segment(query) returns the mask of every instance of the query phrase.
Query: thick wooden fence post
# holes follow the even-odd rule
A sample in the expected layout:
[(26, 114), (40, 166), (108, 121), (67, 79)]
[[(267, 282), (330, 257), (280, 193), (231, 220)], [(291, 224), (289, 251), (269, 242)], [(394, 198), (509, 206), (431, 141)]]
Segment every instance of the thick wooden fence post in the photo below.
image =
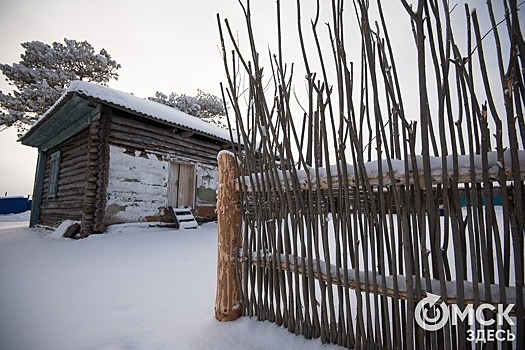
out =
[(217, 290), (215, 308), (215, 316), (218, 321), (231, 321), (237, 319), (242, 315), (241, 297), (241, 291), (239, 283), (237, 270), (238, 266), (236, 259), (239, 246), (238, 241), (238, 236), (241, 222), (241, 218), (239, 194), (235, 189), (234, 181), (239, 175), (237, 164), (235, 157), (232, 153), (225, 151), (221, 151), (218, 156), (218, 168), (219, 170), (217, 207), (218, 223), (218, 254), (217, 277)]

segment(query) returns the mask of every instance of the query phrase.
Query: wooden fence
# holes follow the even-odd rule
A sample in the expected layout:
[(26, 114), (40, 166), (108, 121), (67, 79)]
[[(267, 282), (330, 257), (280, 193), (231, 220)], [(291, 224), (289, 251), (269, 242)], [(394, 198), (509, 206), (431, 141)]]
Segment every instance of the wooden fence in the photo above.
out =
[[(274, 322), (284, 326), (294, 333), (349, 347), (410, 348), (446, 347), (465, 348), (473, 328), (463, 323), (453, 326), (448, 325), (441, 332), (429, 332), (414, 324), (414, 306), (429, 292), (440, 295), (447, 305), (455, 304), (463, 311), (469, 303), (475, 308), (482, 304), (515, 304), (511, 311), (513, 323), (518, 325), (523, 313), (523, 288), (516, 288), (516, 282), (523, 273), (519, 238), (513, 237), (510, 223), (516, 219), (510, 209), (516, 206), (512, 187), (502, 188), (501, 195), (506, 198), (507, 208), (486, 204), (494, 201), (492, 196), (484, 197), (485, 192), (492, 193), (492, 181), (487, 192), (479, 183), (466, 182), (465, 193), (470, 202), (463, 208), (458, 199), (436, 181), (432, 192), (433, 207), (423, 202), (426, 190), (419, 187), (411, 173), (408, 187), (401, 184), (387, 186), (383, 192), (376, 185), (360, 189), (356, 186), (340, 187), (345, 181), (340, 175), (332, 176), (332, 182), (312, 172), (307, 184), (298, 172), (275, 170), (231, 180), (220, 181), (218, 210), (220, 252), (219, 262), (226, 261), (231, 265), (218, 271), (230, 273), (230, 282), (220, 280), (218, 290), (233, 296), (229, 304), (222, 302), (215, 311), (224, 315), (243, 314)], [(524, 328), (501, 324), (489, 329), (521, 336)], [(221, 168), (227, 162), (230, 169), (237, 161), (234, 155), (223, 152), (219, 158)], [(346, 182), (351, 184), (356, 174), (348, 174)], [(521, 167), (520, 181), (525, 180), (525, 168)], [(242, 202), (234, 198), (231, 193), (241, 194)], [(222, 197), (233, 202), (224, 205)], [(228, 236), (231, 243), (224, 243)]]
[[(308, 97), (301, 116), (297, 117), (292, 101), (293, 68), (284, 65), (281, 50), (272, 59), (273, 96), (268, 98), (268, 85), (264, 82), (253, 35), (249, 2), (243, 7), (249, 34), (251, 56), (243, 55), (226, 20), (225, 25), (234, 48), (231, 62), (227, 56), (222, 24), (221, 39), (228, 81), (224, 94), (234, 116), (229, 118), (232, 129), (232, 151), (219, 153), (220, 174), (218, 195), (219, 239), (219, 261), (216, 318), (227, 321), (243, 315), (278, 323), (294, 333), (351, 348), (417, 349), (434, 348), (525, 348), (524, 279), (525, 157), (524, 84), (525, 50), (519, 27), (516, 2), (511, 0), (506, 22), (511, 46), (506, 73), (499, 55), (500, 82), (489, 84), (476, 12), (465, 8), (468, 32), (476, 40), (478, 57), (474, 67), (472, 54), (459, 65), (460, 54), (451, 33), (448, 2), (420, 1), (416, 9), (405, 6), (412, 22), (418, 52), (420, 129), (417, 121), (407, 122), (385, 21), (371, 32), (366, 1), (354, 1), (361, 28), (362, 72), (357, 82), (345, 51), (342, 2), (333, 1), (333, 22), (328, 25), (336, 71), (334, 84), (330, 85), (322, 51), (317, 51), (323, 77), (316, 79), (303, 46)], [(431, 112), (424, 63), (429, 59), (436, 69), (438, 109)], [(487, 103), (481, 105), (472, 75), (475, 67), (480, 72)], [(492, 97), (495, 89), (504, 97), (505, 111), (499, 111)], [(425, 42), (424, 38), (441, 38), (443, 26), (448, 32), (447, 40)], [(248, 88), (239, 89), (241, 69), (247, 76)], [(297, 0), (298, 33), (302, 41), (300, 4)], [(452, 310), (460, 311), (464, 321), (452, 319)], [(469, 319), (468, 310), (481, 310), (475, 320)], [(314, 38), (318, 40), (317, 20), (311, 22)], [(496, 25), (492, 28), (497, 44), (500, 39)], [(436, 294), (438, 299), (435, 306), (427, 305)], [(425, 45), (429, 45), (432, 56), (425, 56)], [(280, 25), (280, 6), (277, 0), (278, 29)], [(352, 84), (360, 84), (357, 97)]]

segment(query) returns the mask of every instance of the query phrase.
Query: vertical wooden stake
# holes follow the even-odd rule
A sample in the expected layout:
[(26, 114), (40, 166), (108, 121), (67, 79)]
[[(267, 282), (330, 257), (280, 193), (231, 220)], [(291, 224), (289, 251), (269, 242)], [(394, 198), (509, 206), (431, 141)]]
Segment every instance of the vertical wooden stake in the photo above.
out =
[(234, 180), (238, 178), (239, 173), (235, 157), (231, 152), (221, 151), (218, 156), (218, 169), (219, 173), (218, 186), (217, 212), (218, 220), (218, 254), (217, 277), (217, 290), (215, 308), (215, 318), (221, 322), (234, 320), (242, 316), (241, 291), (238, 279), (238, 267), (236, 259), (238, 253), (239, 245), (237, 241), (241, 222), (241, 218), (239, 193), (235, 189)]

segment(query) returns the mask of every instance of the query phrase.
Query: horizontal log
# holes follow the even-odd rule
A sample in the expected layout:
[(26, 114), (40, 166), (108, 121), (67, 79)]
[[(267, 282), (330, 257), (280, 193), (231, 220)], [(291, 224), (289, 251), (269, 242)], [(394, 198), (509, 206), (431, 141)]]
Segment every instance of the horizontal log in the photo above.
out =
[[(71, 149), (66, 146), (60, 148), (61, 165), (65, 165), (67, 166), (71, 163), (75, 163), (76, 158), (81, 158), (86, 156), (88, 148), (87, 149), (87, 144), (76, 145), (74, 149)], [(54, 152), (49, 152), (46, 158), (46, 166), (49, 166), (51, 162), (50, 154)]]
[(82, 208), (83, 213), (88, 213), (92, 214), (95, 210), (96, 209), (94, 201), (85, 201)]
[(86, 141), (86, 142), (75, 145), (71, 145), (72, 149), (67, 146), (63, 146), (61, 149), (61, 158), (64, 159), (68, 160), (69, 159), (73, 159), (86, 154), (88, 149), (87, 140)]
[[(346, 273), (348, 277), (347, 281), (343, 280), (344, 270), (333, 265), (330, 266), (330, 279), (325, 271), (318, 271), (316, 267), (318, 262), (322, 268), (328, 269), (325, 262), (314, 260), (312, 265), (314, 266), (313, 271), (309, 271), (302, 258), (290, 256), (287, 264), (284, 254), (275, 255), (279, 260), (275, 260), (272, 254), (261, 254), (261, 259), (256, 258), (258, 252), (251, 252), (251, 265), (272, 268), (277, 268), (283, 271), (288, 271), (297, 273), (306, 276), (312, 275), (316, 279), (327, 283), (330, 282), (335, 285), (352, 289), (362, 292), (371, 293), (376, 292), (381, 295), (385, 294), (389, 297), (395, 297), (406, 300), (408, 299), (408, 291), (406, 287), (406, 276), (401, 275), (391, 276), (385, 276), (386, 284), (382, 284), (383, 276), (372, 271), (357, 271), (354, 269), (348, 269)], [(501, 303), (498, 298), (500, 285), (490, 284), (492, 299), (485, 298), (485, 285), (482, 283), (478, 283), (478, 294), (479, 302), (491, 304), (497, 307), (497, 304)], [(453, 293), (456, 289), (456, 281), (446, 281), (448, 296), (447, 294), (445, 302), (449, 305), (457, 303), (458, 296)], [(475, 299), (472, 282), (464, 281), (464, 288), (465, 292), (463, 297), (466, 304), (473, 304)], [(524, 288), (522, 287), (505, 287), (506, 291), (506, 304), (516, 304), (516, 288)], [(432, 289), (435, 293), (440, 290), (440, 280), (431, 280)], [(425, 285), (426, 287), (425, 279), (420, 276), (420, 284), (422, 287), (422, 297), (426, 296)], [(394, 284), (394, 279), (397, 279), (397, 290), (393, 288)], [(515, 315), (516, 309), (514, 306), (510, 314)], [(414, 300), (417, 301), (416, 293), (414, 290)], [(370, 283), (364, 283), (367, 276)], [(443, 296), (438, 303), (443, 302)], [(373, 284), (374, 279), (379, 283)], [(341, 278), (337, 277), (338, 273)]]
[(88, 162), (92, 162), (96, 164), (98, 159), (98, 151), (97, 153), (95, 148), (95, 152), (91, 153), (90, 151), (87, 155), (88, 163), (90, 165), (92, 165)]
[(102, 128), (100, 130), (98, 136), (101, 138), (99, 139), (104, 139), (111, 136), (111, 132), (109, 124), (104, 124)]
[[(181, 156), (187, 158), (206, 164), (210, 164), (217, 165), (216, 157), (216, 153), (213, 157), (211, 155), (201, 156), (194, 154), (196, 153), (191, 154), (187, 152), (189, 150), (180, 148), (176, 149), (164, 147), (157, 147), (155, 150), (155, 154), (159, 154), (176, 157), (177, 156)], [(136, 149), (140, 147), (136, 142), (122, 139), (117, 140), (112, 140), (111, 144), (119, 147)]]
[[(59, 226), (63, 221), (67, 220), (71, 220), (71, 218), (55, 217), (49, 217), (51, 218), (39, 219), (38, 224), (39, 225), (49, 228), (55, 228)], [(74, 221), (80, 221), (80, 218), (75, 218)]]
[(66, 200), (62, 199), (59, 201), (52, 201), (46, 202), (41, 204), (40, 208), (43, 209), (65, 209), (68, 211), (74, 211), (78, 209), (79, 211), (82, 207), (82, 200)]
[[(59, 171), (61, 174), (69, 170), (75, 170), (86, 166), (87, 161), (87, 157), (84, 155), (73, 159), (63, 160), (61, 161), (60, 165), (60, 169)], [(50, 164), (46, 164), (45, 175), (48, 176), (49, 174), (51, 165)]]
[(112, 131), (115, 130), (122, 130), (130, 133), (131, 134), (144, 135), (160, 141), (165, 140), (178, 143), (200, 145), (207, 148), (216, 146), (219, 151), (224, 142), (218, 140), (215, 142), (211, 137), (209, 142), (192, 137), (190, 138), (183, 138), (180, 134), (173, 131), (174, 127), (165, 127), (157, 126), (142, 122), (129, 123), (129, 119), (117, 116), (112, 118), (112, 122), (110, 126)]
[(174, 145), (192, 145), (192, 147), (211, 149), (216, 149), (216, 154), (220, 149), (222, 144), (211, 141), (209, 142), (194, 138), (183, 138), (178, 134), (173, 132), (172, 128), (167, 129), (163, 128), (150, 126), (147, 124), (137, 122), (130, 125), (129, 120), (122, 119), (115, 119), (113, 124), (111, 125), (112, 131), (112, 138), (116, 137), (115, 136), (114, 132), (123, 132), (130, 135), (143, 136), (155, 141), (170, 143)]
[(68, 184), (62, 184), (62, 185), (59, 183), (57, 194), (57, 196), (60, 196), (62, 192), (71, 191), (71, 190), (76, 191), (74, 190), (80, 191), (83, 189), (85, 189), (85, 181), (81, 181), (77, 182), (71, 182)]
[[(67, 169), (69, 168), (73, 169), (77, 169), (80, 167), (85, 167), (85, 166), (87, 162), (87, 154), (82, 154), (75, 158), (66, 159), (61, 161), (60, 166), (61, 172), (63, 169)], [(50, 166), (49, 164), (47, 167), (46, 165), (46, 170), (49, 170)]]
[(93, 197), (93, 199), (96, 194), (96, 189), (84, 189), (84, 194), (86, 198), (88, 197), (92, 197)]
[(85, 130), (73, 136), (67, 140), (63, 143), (65, 145), (78, 144), (86, 142), (88, 135), (88, 129), (85, 129)]
[(86, 180), (86, 174), (84, 173), (76, 173), (71, 172), (71, 173), (60, 174), (58, 182), (58, 185), (61, 186), (73, 184), (78, 185), (76, 186), (82, 187), (84, 183)]
[(98, 147), (95, 145), (91, 145), (88, 150), (89, 157), (93, 157), (93, 155), (97, 155), (98, 157)]
[(97, 164), (92, 162), (88, 162), (86, 166), (86, 173), (89, 174), (96, 174), (98, 170), (97, 168)]
[[(408, 180), (408, 185), (419, 183), (423, 190), (425, 186), (423, 176), (411, 173), (408, 176), (395, 174), (391, 176), (386, 175), (381, 178), (377, 176), (368, 176), (368, 184), (373, 187), (377, 187), (381, 185), (385, 187), (390, 186), (404, 186)], [(318, 181), (314, 178), (309, 181), (305, 178), (296, 179), (294, 182), (300, 190), (328, 190), (330, 182), (331, 188), (335, 190), (344, 187), (345, 182), (340, 182), (338, 177), (333, 177), (330, 181), (326, 178), (323, 178)], [(466, 184), (473, 183), (484, 183), (483, 174), (480, 170), (472, 176), (470, 172), (460, 173), (458, 179), (458, 183), (462, 183)], [(248, 192), (255, 192), (251, 185), (249, 177), (237, 180), (236, 185), (237, 191), (242, 189)], [(349, 175), (346, 182), (350, 188), (364, 187), (364, 185), (355, 175)], [(444, 177), (437, 174), (431, 174), (432, 185), (444, 184), (445, 179), (450, 180), (448, 176)], [(289, 189), (294, 184), (290, 181), (286, 183), (282, 180), (278, 182), (283, 190)], [(500, 181), (498, 173), (493, 173), (489, 175), (489, 181), (496, 182)], [(506, 177), (506, 181), (513, 181), (513, 174), (511, 170), (505, 171)], [(525, 181), (525, 169), (522, 167), (519, 181)], [(259, 174), (255, 174), (251, 176), (262, 176), (257, 180), (253, 180), (259, 182), (265, 181), (267, 175), (263, 176)], [(288, 175), (289, 180), (293, 175)]]
[[(93, 220), (93, 215), (89, 213), (84, 212), (82, 215), (82, 221), (89, 222), (89, 221), (92, 222)], [(92, 223), (88, 224), (91, 225), (91, 224)]]
[(94, 216), (97, 220), (97, 222), (101, 220), (103, 220), (105, 212), (104, 211), (102, 208), (96, 208), (94, 211)]
[(74, 186), (70, 185), (58, 186), (58, 192), (55, 198), (48, 198), (49, 190), (49, 186), (46, 182), (42, 189), (42, 201), (53, 200), (60, 200), (65, 197), (71, 196), (72, 197), (80, 198), (84, 196), (84, 192), (85, 186)]
[(67, 220), (81, 220), (81, 210), (75, 210), (65, 211), (62, 209), (56, 209), (42, 208), (40, 213), (42, 220), (48, 221), (59, 222)]
[(95, 172), (90, 172), (85, 175), (85, 181), (91, 183), (96, 183), (96, 182), (98, 178)]
[(61, 153), (66, 154), (70, 154), (68, 153), (73, 152), (80, 147), (84, 147), (87, 146), (87, 141), (88, 135), (87, 130), (76, 135), (71, 138), (60, 144), (60, 146), (49, 150), (46, 154), (50, 154), (60, 149)]
[(72, 201), (81, 203), (79, 205), (83, 202), (84, 194), (84, 189), (82, 188), (77, 188), (79, 189), (65, 191), (61, 191), (56, 198), (48, 199), (50, 198), (44, 197), (42, 199), (42, 206), (46, 203), (61, 202), (65, 202)]
[(95, 232), (104, 232), (106, 231), (106, 227), (103, 223), (99, 222), (95, 224), (93, 224), (92, 229)]
[(82, 164), (78, 164), (77, 166), (61, 170), (60, 174), (59, 175), (59, 179), (62, 177), (72, 177), (80, 175), (83, 175), (85, 180), (86, 171), (86, 167)]
[(118, 140), (118, 142), (124, 142), (130, 145), (134, 148), (139, 148), (154, 149), (158, 151), (162, 150), (167, 153), (181, 153), (190, 157), (194, 157), (196, 156), (207, 159), (216, 159), (218, 151), (210, 149), (200, 146), (192, 145), (188, 143), (184, 144), (184, 143), (177, 144), (172, 142), (153, 140), (146, 136), (140, 135), (134, 135), (131, 138), (128, 134), (120, 132), (114, 132), (114, 138), (112, 139), (112, 143)]
[(90, 182), (86, 182), (85, 187), (85, 189), (86, 191), (91, 190), (95, 191), (96, 189), (96, 183)]

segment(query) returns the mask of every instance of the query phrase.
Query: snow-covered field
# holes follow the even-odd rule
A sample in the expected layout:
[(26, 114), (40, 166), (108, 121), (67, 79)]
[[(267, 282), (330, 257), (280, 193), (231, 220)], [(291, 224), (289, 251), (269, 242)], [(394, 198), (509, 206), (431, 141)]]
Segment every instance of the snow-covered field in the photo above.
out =
[(217, 224), (207, 224), (195, 230), (175, 230), (149, 226), (142, 224), (111, 226), (105, 235), (93, 235), (86, 239), (76, 241), (65, 238), (55, 239), (48, 230), (27, 228), (29, 213), (10, 215), (0, 215), (0, 350), (35, 349), (242, 349), (335, 349), (339, 347), (322, 345), (319, 340), (306, 340), (290, 333), (285, 329), (270, 323), (244, 317), (234, 322), (220, 323), (214, 318), (216, 272)]

